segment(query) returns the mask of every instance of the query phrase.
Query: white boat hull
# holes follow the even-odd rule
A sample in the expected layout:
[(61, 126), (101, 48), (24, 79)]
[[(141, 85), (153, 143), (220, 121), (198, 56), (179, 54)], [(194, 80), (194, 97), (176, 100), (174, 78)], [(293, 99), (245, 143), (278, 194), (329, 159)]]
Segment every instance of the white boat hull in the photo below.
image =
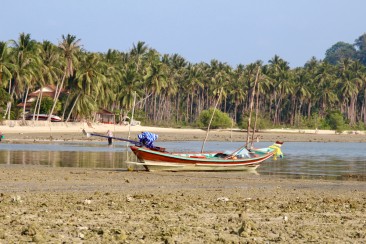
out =
[(182, 171), (255, 171), (259, 165), (258, 163), (254, 164), (239, 165), (211, 164), (202, 164), (198, 163), (194, 164), (170, 163), (165, 162), (149, 161), (145, 160), (145, 162), (141, 163), (135, 163), (135, 165), (137, 165), (144, 166), (146, 170), (151, 171), (149, 172), (164, 171), (175, 171), (173, 172)]

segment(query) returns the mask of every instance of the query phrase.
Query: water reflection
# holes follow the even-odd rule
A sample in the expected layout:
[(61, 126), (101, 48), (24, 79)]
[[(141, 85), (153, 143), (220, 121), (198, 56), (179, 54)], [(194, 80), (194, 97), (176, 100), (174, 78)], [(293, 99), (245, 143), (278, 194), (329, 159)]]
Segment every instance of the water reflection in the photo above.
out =
[[(294, 142), (292, 143), (285, 143), (283, 149), (286, 158), (277, 161), (269, 160), (265, 161), (257, 170), (258, 173), (264, 175), (283, 175), (287, 177), (302, 178), (333, 178), (337, 179), (350, 178), (359, 178), (365, 180), (366, 176), (365, 147), (366, 149), (366, 143), (302, 143)], [(97, 168), (127, 169), (127, 161), (136, 161), (136, 157), (128, 150), (125, 142), (116, 142), (110, 147), (104, 142), (62, 142), (58, 143), (36, 144), (8, 144), (4, 143), (0, 144), (0, 164), (16, 164), (45, 165), (55, 167), (74, 167)], [(196, 151), (201, 148), (202, 142), (192, 141), (186, 141), (184, 142), (160, 142), (159, 146), (165, 147), (172, 151)], [(205, 146), (205, 151), (212, 151), (218, 148), (223, 151), (240, 147), (243, 143), (233, 142), (208, 142)], [(265, 147), (271, 143), (262, 142), (255, 145), (258, 147)]]
[(132, 153), (122, 152), (94, 152), (76, 151), (72, 152), (52, 151), (0, 151), (0, 164), (12, 164), (35, 165), (45, 165), (55, 167), (72, 167), (95, 168), (127, 168), (126, 161), (136, 161), (135, 157)]

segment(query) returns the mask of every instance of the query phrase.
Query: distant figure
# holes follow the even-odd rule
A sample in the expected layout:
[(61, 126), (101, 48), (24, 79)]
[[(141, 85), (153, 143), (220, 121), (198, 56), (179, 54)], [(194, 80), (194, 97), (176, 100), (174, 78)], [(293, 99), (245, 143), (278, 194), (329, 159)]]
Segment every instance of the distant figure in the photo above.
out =
[(2, 141), (3, 135), (1, 131), (0, 132), (0, 143)]
[(112, 145), (112, 139), (113, 135), (112, 131), (108, 130), (107, 132), (108, 140), (108, 145)]

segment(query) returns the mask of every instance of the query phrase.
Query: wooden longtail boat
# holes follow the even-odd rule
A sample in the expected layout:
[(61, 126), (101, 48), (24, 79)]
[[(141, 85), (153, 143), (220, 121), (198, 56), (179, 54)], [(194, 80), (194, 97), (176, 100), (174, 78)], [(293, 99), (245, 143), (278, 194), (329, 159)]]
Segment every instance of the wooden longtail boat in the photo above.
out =
[(241, 171), (254, 170), (264, 161), (272, 157), (276, 158), (282, 155), (280, 148), (282, 143), (277, 141), (275, 144), (266, 148), (254, 149), (247, 151), (244, 147), (237, 150), (233, 153), (228, 154), (220, 152), (200, 153), (172, 153), (166, 152), (164, 148), (152, 148), (152, 149), (136, 145), (130, 147), (139, 160), (138, 164), (144, 166), (146, 170), (151, 171)]
[(264, 161), (272, 157), (275, 161), (278, 157), (282, 157), (281, 147), (283, 143), (278, 141), (272, 145), (268, 147), (257, 149), (252, 149), (248, 150), (243, 146), (233, 152), (217, 152), (197, 153), (175, 152), (177, 153), (168, 152), (162, 147), (153, 146), (150, 148), (146, 147), (142, 142), (121, 138), (108, 136), (95, 133), (87, 133), (84, 129), (83, 132), (87, 137), (95, 136), (114, 139), (127, 142), (133, 144), (130, 148), (137, 158), (139, 162), (129, 162), (129, 164), (143, 165), (147, 171), (241, 171), (254, 170)]

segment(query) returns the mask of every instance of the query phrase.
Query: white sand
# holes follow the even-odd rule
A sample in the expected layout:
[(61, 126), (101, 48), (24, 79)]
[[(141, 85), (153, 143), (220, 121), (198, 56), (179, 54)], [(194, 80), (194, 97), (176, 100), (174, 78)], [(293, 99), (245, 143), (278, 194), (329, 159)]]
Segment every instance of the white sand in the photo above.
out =
[[(92, 131), (97, 132), (104, 133), (110, 130), (114, 132), (127, 132), (131, 129), (131, 132), (150, 131), (158, 132), (201, 133), (206, 131), (199, 129), (191, 129), (152, 127), (146, 126), (137, 126), (119, 125), (98, 123), (74, 122), (57, 122), (37, 121), (39, 122), (26, 121), (26, 125), (22, 125), (22, 121), (16, 121), (12, 120), (10, 121), (3, 121), (0, 127), (0, 131), (5, 134), (6, 133), (36, 133), (63, 132), (67, 133), (70, 132), (80, 132), (84, 129), (87, 131)], [(273, 129), (261, 130), (261, 132), (275, 133), (308, 134), (335, 134), (335, 130), (299, 129), (293, 129), (284, 128), (280, 129)], [(363, 131), (344, 131), (343, 134), (358, 134), (363, 135), (366, 133)]]
[(39, 133), (62, 132), (66, 133), (73, 132), (80, 132), (84, 129), (88, 132), (94, 132), (105, 133), (109, 130), (116, 132), (128, 132), (129, 130), (132, 132), (140, 132), (145, 131), (164, 132), (190, 133), (194, 132), (199, 133), (204, 132), (204, 131), (200, 129), (189, 129), (167, 128), (157, 127), (139, 126), (119, 125), (98, 123), (74, 122), (70, 122), (66, 123), (62, 122), (57, 122), (37, 121), (39, 122), (26, 121), (26, 125), (22, 125), (22, 121), (4, 121), (0, 126), (0, 130), (3, 134), (10, 133)]

